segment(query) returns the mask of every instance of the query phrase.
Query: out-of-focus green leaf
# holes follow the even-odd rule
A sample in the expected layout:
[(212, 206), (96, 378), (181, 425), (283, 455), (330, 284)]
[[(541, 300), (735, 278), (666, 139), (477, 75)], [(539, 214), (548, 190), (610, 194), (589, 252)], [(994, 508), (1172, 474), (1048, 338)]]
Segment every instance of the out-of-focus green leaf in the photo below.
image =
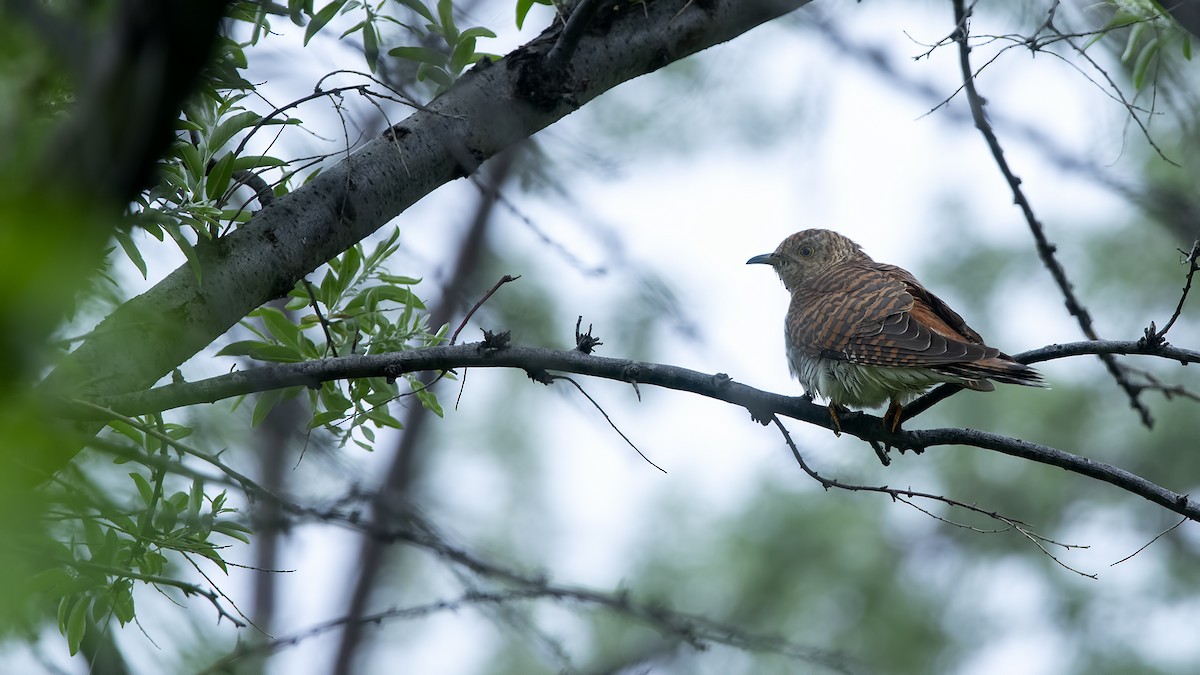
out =
[(409, 8), (427, 20), (431, 22), (435, 21), (434, 16), (427, 6), (419, 0), (398, 0), (400, 3)]
[(139, 271), (145, 280), (148, 273), (146, 264), (140, 252), (134, 243), (130, 235), (126, 230), (118, 228), (114, 232), (114, 237), (125, 253), (126, 255)]
[(232, 177), (235, 159), (231, 152), (227, 152), (217, 161), (208, 175), (206, 182), (206, 195), (210, 201), (218, 201), (223, 195), (228, 187)]
[(306, 46), (312, 37), (334, 17), (346, 2), (346, 0), (335, 0), (329, 3), (314, 15), (312, 19), (306, 28), (303, 44)]
[(448, 58), (444, 53), (422, 47), (402, 46), (388, 50), (389, 55), (404, 59), (415, 61), (425, 64), (440, 66), (448, 62)]

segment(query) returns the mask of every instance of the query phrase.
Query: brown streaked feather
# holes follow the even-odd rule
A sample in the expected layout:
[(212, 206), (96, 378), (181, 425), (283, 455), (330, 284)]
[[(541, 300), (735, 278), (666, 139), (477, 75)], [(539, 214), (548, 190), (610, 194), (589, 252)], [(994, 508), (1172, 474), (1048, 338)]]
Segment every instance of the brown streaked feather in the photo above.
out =
[(797, 292), (794, 300), (804, 319), (790, 326), (795, 344), (806, 345), (817, 355), (865, 365), (915, 367), (934, 367), (999, 357), (999, 351), (984, 346), (976, 333), (942, 301), (926, 291), (908, 273), (897, 267), (865, 261), (854, 261), (833, 266)]

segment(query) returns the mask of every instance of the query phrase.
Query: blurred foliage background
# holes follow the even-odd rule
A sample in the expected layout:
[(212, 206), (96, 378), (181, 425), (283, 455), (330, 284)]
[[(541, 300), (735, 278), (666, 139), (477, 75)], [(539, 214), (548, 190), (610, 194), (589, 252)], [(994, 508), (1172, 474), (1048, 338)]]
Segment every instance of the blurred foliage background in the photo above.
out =
[[(195, 444), (311, 511), (289, 514), (231, 491), (232, 521), (253, 531), (246, 545), (228, 536), (211, 553), (231, 564), (219, 571), (195, 556), (170, 557), (161, 574), (221, 592), (235, 611), (219, 622), (207, 601), (168, 585), (136, 584), (111, 599), (136, 598), (136, 624), (97, 609), (80, 613), (81, 656), (68, 657), (72, 609), (42, 598), (43, 570), (73, 552), (106, 550), (84, 530), (115, 512), (137, 519), (130, 467), (93, 448), (42, 490), (2, 486), (5, 538), (0, 557), (5, 658), (22, 672), (348, 672), (1009, 673), (1191, 673), (1200, 669), (1200, 650), (1189, 629), (1200, 616), (1196, 529), (1168, 512), (1091, 479), (972, 448), (936, 448), (881, 467), (865, 443), (788, 423), (803, 452), (822, 472), (850, 482), (935, 492), (1027, 523), (1049, 543), (938, 503), (902, 504), (876, 494), (824, 490), (796, 468), (776, 430), (753, 424), (742, 410), (681, 394), (576, 378), (638, 448), (669, 471), (665, 477), (637, 457), (586, 398), (563, 381), (545, 388), (518, 372), (462, 372), (433, 386), (445, 419), (408, 397), (385, 407), (404, 430), (380, 429), (371, 453), (307, 423), (312, 415), (302, 395), (251, 425), (255, 401), (199, 407), (164, 416)], [(741, 265), (799, 228), (825, 225), (844, 231), (878, 259), (908, 267), (1006, 352), (1080, 339), (961, 100), (954, 44), (925, 52), (954, 28), (947, 1), (880, 0), (854, 5), (820, 2), (717, 48), (616, 89), (483, 169), (497, 194), (465, 181), (445, 186), (396, 220), (399, 247), (386, 263), (424, 302), (429, 333), (451, 325), (504, 274), (522, 274), (487, 301), (463, 335), (511, 329), (515, 343), (570, 348), (577, 316), (604, 341), (599, 353), (686, 366), (790, 394), (779, 327), (787, 298), (775, 281)], [(983, 3), (975, 5), (973, 62), (996, 129), (1079, 294), (1105, 337), (1131, 339), (1172, 315), (1187, 271), (1179, 256), (1198, 236), (1200, 180), (1192, 37), (1150, 3)], [(78, 146), (78, 177), (62, 169), (85, 64), (36, 41), (49, 30), (91, 35), (138, 3), (9, 3), (0, 39), (0, 179), (0, 426), (10, 453), (53, 452), (65, 432), (27, 391), (101, 317), (189, 259), (205, 233), (152, 211), (146, 190), (84, 190), (104, 144)], [(1128, 359), (1169, 388), (1140, 394), (1156, 421), (1147, 429), (1096, 357), (1044, 363), (1051, 390), (957, 395), (907, 425), (989, 429), (1114, 464), (1184, 494), (1198, 483), (1195, 377), (1174, 362)], [(446, 28), (441, 3), (383, 3), (336, 14), (301, 6), (296, 26), (280, 15), (260, 35), (260, 3), (228, 5), (244, 15), (216, 39), (217, 62), (180, 80), (255, 83), (242, 104), (261, 115), (304, 95), (336, 65), (368, 70), (406, 96), (426, 101), (445, 85), (417, 60), (386, 56), (391, 44), (444, 50), (444, 34), (379, 21), (387, 13)], [(403, 107), (346, 96), (302, 107), (284, 131), (247, 149), (259, 157), (332, 157), (265, 176), (281, 195), (402, 115)], [(685, 613), (708, 638), (689, 645), (687, 634), (574, 598), (513, 599), (364, 620), (371, 613), (522, 587), (496, 569), (530, 581), (601, 593), (625, 609)], [(553, 21), (554, 8), (534, 5), (518, 33), (511, 0), (445, 3), (453, 21), (495, 32), (477, 51), (505, 53)], [(436, 546), (372, 539), (326, 515), (391, 523), (412, 515), (437, 527)], [(255, 336), (242, 326), (179, 369), (191, 381), (250, 363), (216, 351)], [(235, 201), (161, 207), (236, 228)], [(1189, 349), (1200, 343), (1193, 298), (1167, 339)], [(1050, 26), (1080, 37), (1032, 51), (1020, 40)], [(145, 151), (112, 158), (134, 176)], [(111, 573), (98, 585), (114, 589), (132, 577)], [(187, 477), (167, 477), (168, 490), (190, 491)], [(167, 143), (195, 141), (185, 123)], [(154, 145), (160, 173), (174, 151)], [(455, 550), (495, 568), (465, 565)], [(155, 236), (145, 220), (171, 224)], [(120, 102), (137, 110), (137, 89)]]

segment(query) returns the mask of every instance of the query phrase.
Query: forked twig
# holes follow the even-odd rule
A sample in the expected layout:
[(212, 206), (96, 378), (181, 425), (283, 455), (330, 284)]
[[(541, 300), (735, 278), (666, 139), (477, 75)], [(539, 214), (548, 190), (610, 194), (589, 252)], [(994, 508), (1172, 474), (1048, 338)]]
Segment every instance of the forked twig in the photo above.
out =
[(983, 533), (991, 532), (946, 519), (936, 515), (909, 500), (919, 498), (939, 502), (980, 514), (1005, 524), (1008, 528), (993, 531), (998, 533), (1008, 530), (1015, 530), (1033, 542), (1041, 551), (1064, 569), (1088, 578), (1096, 579), (1097, 575), (1084, 572), (1068, 565), (1051, 553), (1044, 544), (1059, 546), (1065, 549), (1077, 549), (1090, 548), (1085, 545), (1077, 545), (1058, 542), (1033, 532), (1028, 524), (1016, 519), (941, 495), (891, 487), (850, 484), (822, 476), (807, 464), (787, 429), (774, 413), (770, 419), (781, 432), (793, 456), (804, 472), (828, 490), (834, 488), (850, 491), (874, 492), (888, 495), (895, 501), (904, 503), (936, 519), (960, 527)]
[(506, 274), (498, 280), (488, 292), (476, 302), (466, 314), (459, 325), (455, 330), (451, 337), (449, 344), (454, 345), (460, 333), (477, 310), (503, 285), (521, 278), (520, 275), (513, 276)]
[(1157, 346), (1163, 344), (1167, 333), (1179, 317), (1192, 286), (1194, 275), (1200, 265), (1197, 260), (1200, 255), (1200, 238), (1193, 243), (1190, 252), (1185, 252), (1180, 249), (1180, 253), (1185, 256), (1185, 262), (1190, 266), (1186, 276), (1185, 284), (1174, 312), (1161, 331), (1156, 331), (1153, 321), (1145, 331), (1145, 335), (1139, 343), (1144, 340), (1148, 345)]

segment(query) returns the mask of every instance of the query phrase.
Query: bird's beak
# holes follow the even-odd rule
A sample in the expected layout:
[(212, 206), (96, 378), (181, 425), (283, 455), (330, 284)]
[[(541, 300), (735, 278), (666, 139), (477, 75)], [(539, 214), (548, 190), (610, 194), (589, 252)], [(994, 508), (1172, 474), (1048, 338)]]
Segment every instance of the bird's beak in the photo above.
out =
[(774, 252), (755, 256), (749, 259), (746, 264), (761, 264), (774, 265), (776, 260)]

